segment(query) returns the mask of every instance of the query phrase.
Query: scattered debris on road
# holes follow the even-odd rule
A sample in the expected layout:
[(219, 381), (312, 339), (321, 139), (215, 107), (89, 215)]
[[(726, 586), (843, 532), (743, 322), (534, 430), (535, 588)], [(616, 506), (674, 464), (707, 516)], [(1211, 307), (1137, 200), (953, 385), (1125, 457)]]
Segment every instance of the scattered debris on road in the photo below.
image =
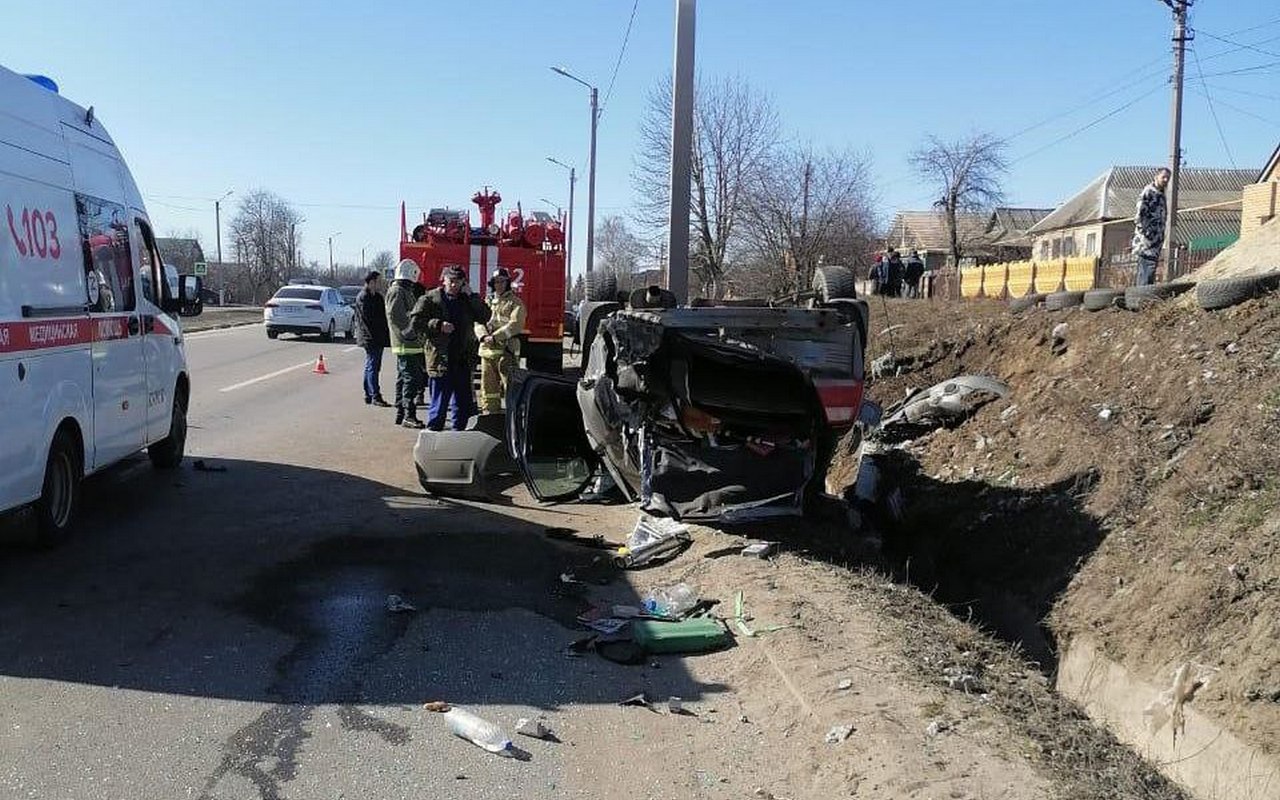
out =
[(686, 549), (691, 543), (688, 526), (668, 518), (657, 518), (642, 513), (625, 546), (617, 549), (614, 560), (616, 566), (625, 569), (633, 569), (663, 560), (668, 560)]
[(825, 736), (824, 741), (829, 744), (839, 744), (848, 738), (854, 730), (853, 724), (840, 724), (832, 727)]
[(505, 755), (512, 754), (512, 740), (497, 725), (458, 707), (453, 707), (443, 715), (453, 735), (467, 740), (491, 753)]
[(765, 559), (772, 555), (776, 547), (777, 543), (773, 542), (756, 542), (746, 546), (740, 551), (743, 556)]
[(916, 428), (947, 427), (955, 425), (967, 418), (980, 407), (1009, 393), (1010, 386), (992, 377), (979, 375), (961, 375), (925, 389), (917, 390), (911, 393), (903, 400), (888, 409), (881, 425), (882, 431), (898, 426), (912, 426)]
[(537, 739), (548, 740), (553, 736), (550, 730), (541, 719), (533, 718), (520, 718), (516, 724), (516, 733), (522, 735)]
[(430, 712), (441, 713), (448, 712), (451, 707), (447, 702), (441, 701), (431, 701), (424, 704), (424, 709)]

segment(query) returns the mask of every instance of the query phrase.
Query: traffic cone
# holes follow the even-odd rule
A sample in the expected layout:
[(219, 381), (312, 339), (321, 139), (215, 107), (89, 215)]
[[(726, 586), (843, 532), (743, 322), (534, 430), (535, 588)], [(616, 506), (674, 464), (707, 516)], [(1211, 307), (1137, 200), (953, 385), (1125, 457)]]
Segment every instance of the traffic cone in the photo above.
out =
[(312, 373), (324, 375), (329, 374), (324, 359), (323, 354), (320, 354)]

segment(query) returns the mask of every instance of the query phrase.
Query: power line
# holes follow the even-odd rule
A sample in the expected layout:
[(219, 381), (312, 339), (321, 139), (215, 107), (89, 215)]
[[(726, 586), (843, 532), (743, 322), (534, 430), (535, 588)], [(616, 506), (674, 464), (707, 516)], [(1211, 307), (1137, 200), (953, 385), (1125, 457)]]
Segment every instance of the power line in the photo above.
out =
[[(1280, 53), (1263, 49), (1251, 44), (1237, 42), (1229, 38), (1221, 36), (1202, 30), (1198, 30), (1197, 33), (1223, 43), (1233, 45), (1237, 50), (1242, 49), (1253, 51), (1257, 53), (1275, 58), (1280, 58)], [(1280, 37), (1264, 40), (1258, 43), (1268, 43), (1275, 40)], [(1218, 55), (1228, 52), (1236, 52), (1234, 51), (1224, 51)]]
[(1246, 90), (1214, 84), (1211, 88), (1217, 91), (1224, 91), (1256, 98), (1276, 101), (1280, 101), (1280, 95), (1276, 95), (1254, 92)]
[[(1204, 77), (1218, 77), (1257, 72), (1268, 71), (1280, 66), (1280, 61), (1276, 61), (1220, 72), (1206, 73)], [(1205, 60), (1209, 60), (1207, 56)]]
[(1010, 165), (1019, 163), (1072, 138), (1092, 128), (1106, 120), (1126, 110), (1159, 90), (1162, 86), (1156, 86), (1106, 113), (1039, 148), (1010, 161)]
[(608, 104), (615, 81), (628, 45), (630, 35), (638, 6), (639, 0), (634, 0), (632, 9), (618, 57), (615, 63), (601, 109), (602, 116), (604, 108)]
[(1200, 83), (1204, 90), (1204, 94), (1219, 137), (1229, 160), (1233, 168), (1239, 168), (1228, 144), (1210, 94), (1208, 85), (1205, 81), (1197, 50), (1193, 46), (1191, 49)]
[(1100, 101), (1158, 77), (1162, 77), (1164, 73), (1163, 68), (1153, 73), (1149, 67), (1158, 61), (1164, 61), (1161, 57), (1125, 74), (1127, 75), (1141, 71), (1145, 73), (1141, 77), (1100, 94), (1091, 95), (1079, 105), (1064, 111), (1055, 114), (1005, 137), (1005, 141), (1011, 141), (1031, 131), (1039, 128), (1049, 123), (1070, 115), (1082, 109), (1087, 108)]
[(171, 209), (199, 213), (205, 213), (209, 209), (204, 209), (192, 208), (169, 203), (151, 198), (150, 197), (149, 202)]
[(1271, 26), (1280, 22), (1280, 16), (1269, 21), (1252, 26), (1230, 32), (1226, 36), (1233, 36)]
[[(1275, 120), (1264, 117), (1253, 112), (1228, 103), (1219, 99), (1218, 104), (1224, 107), (1266, 123), (1274, 125), (1280, 126), (1280, 121)], [(1199, 90), (1195, 90), (1199, 93), (1207, 97), (1206, 93)]]

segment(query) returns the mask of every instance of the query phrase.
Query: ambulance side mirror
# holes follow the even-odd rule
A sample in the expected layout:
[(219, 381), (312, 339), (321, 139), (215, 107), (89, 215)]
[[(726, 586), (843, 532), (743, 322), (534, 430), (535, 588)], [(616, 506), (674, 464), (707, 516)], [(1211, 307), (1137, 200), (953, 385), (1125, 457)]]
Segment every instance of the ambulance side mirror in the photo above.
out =
[(195, 275), (179, 275), (178, 307), (178, 315), (185, 317), (191, 317), (200, 315), (203, 309), (202, 288), (202, 278)]

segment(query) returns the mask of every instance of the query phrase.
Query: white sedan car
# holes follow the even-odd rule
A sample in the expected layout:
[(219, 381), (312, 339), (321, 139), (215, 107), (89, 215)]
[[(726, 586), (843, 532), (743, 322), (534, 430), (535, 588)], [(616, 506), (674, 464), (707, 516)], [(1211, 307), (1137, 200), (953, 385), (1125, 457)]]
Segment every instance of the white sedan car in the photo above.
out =
[(330, 340), (340, 331), (349, 339), (354, 337), (354, 309), (346, 303), (335, 288), (317, 285), (289, 285), (280, 288), (264, 306), (264, 322), (268, 338), (275, 339), (282, 332), (298, 334), (319, 334), (323, 340)]

